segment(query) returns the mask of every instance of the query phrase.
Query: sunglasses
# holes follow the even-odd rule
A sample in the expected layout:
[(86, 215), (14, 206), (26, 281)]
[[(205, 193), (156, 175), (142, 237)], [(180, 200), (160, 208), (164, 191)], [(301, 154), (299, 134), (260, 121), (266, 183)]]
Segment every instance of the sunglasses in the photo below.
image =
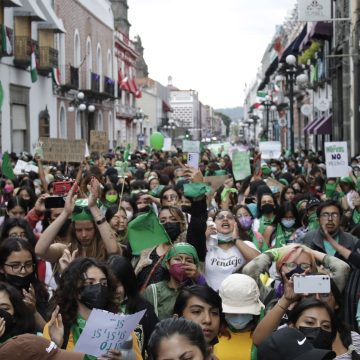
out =
[(218, 215), (214, 218), (217, 220), (225, 220), (225, 219), (229, 220), (233, 220), (234, 218), (235, 217), (231, 214), (229, 214), (223, 215), (225, 214), (222, 214)]
[(91, 212), (89, 208), (89, 207), (86, 206), (86, 207), (75, 205), (73, 212), (74, 215), (81, 214), (83, 212), (88, 213), (86, 214), (91, 214)]
[(289, 270), (293, 270), (296, 269), (297, 266), (300, 266), (301, 269), (305, 271), (311, 268), (311, 265), (306, 263), (296, 264), (298, 263), (292, 262), (286, 262), (282, 265), (285, 265)]

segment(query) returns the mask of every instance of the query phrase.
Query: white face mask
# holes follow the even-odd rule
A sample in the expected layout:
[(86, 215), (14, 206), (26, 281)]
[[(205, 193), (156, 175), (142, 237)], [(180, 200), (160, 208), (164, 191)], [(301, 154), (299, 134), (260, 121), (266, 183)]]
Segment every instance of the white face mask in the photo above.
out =
[(127, 216), (128, 221), (130, 221), (133, 217), (133, 212), (128, 210), (125, 211)]
[(229, 242), (233, 240), (233, 238), (232, 233), (226, 234), (218, 233), (217, 235), (218, 241), (227, 242)]
[(37, 187), (36, 186), (35, 191), (36, 196), (39, 196), (42, 192), (41, 188)]

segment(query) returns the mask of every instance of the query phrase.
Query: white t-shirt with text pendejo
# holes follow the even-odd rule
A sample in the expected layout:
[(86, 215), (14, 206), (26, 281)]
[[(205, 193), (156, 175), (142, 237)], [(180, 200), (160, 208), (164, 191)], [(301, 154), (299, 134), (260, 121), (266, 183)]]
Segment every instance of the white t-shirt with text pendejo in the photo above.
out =
[[(205, 260), (205, 277), (207, 284), (211, 287), (216, 291), (218, 291), (221, 284), (224, 279), (231, 274), (236, 272), (240, 269), (246, 264), (246, 260), (238, 248), (234, 245), (226, 250), (223, 249), (216, 245), (217, 246), (208, 246), (208, 249)], [(252, 248), (256, 249), (256, 246), (250, 241), (244, 241), (245, 244)]]

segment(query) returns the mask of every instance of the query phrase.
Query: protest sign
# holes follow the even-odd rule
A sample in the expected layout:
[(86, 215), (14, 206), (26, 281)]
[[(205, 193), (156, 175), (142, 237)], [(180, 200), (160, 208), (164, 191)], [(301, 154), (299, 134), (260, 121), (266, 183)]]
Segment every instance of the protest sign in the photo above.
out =
[(249, 154), (248, 153), (244, 151), (240, 152), (241, 151), (237, 151), (233, 153), (232, 164), (232, 169), (235, 181), (241, 180), (252, 174), (251, 173)]
[(348, 157), (347, 142), (325, 142), (325, 149), (326, 169), (327, 177), (335, 177), (348, 176), (349, 174), (348, 161)]
[(56, 162), (60, 161), (69, 162), (75, 162), (80, 163), (84, 158), (85, 140), (69, 140), (65, 139), (47, 138), (43, 137), (39, 139), (41, 140), (44, 156), (44, 160), (50, 162)]
[(74, 351), (79, 352), (98, 357), (106, 353), (109, 349), (121, 350), (122, 343), (127, 340), (131, 333), (139, 323), (146, 310), (141, 311), (131, 315), (123, 315), (111, 313), (103, 310), (93, 309), (86, 323), (85, 327), (76, 343)]
[(218, 154), (222, 154), (220, 155), (223, 156), (230, 153), (229, 152), (229, 151), (231, 147), (231, 143), (229, 142), (226, 142), (222, 143), (216, 143), (207, 145), (207, 148), (216, 156), (218, 156)]
[(102, 131), (92, 130), (90, 132), (90, 148), (92, 152), (94, 152), (103, 153), (108, 151), (108, 136), (106, 131)]
[(22, 160), (18, 160), (15, 166), (14, 170), (14, 174), (16, 175), (20, 175), (25, 173), (29, 173), (31, 171), (38, 173), (38, 167), (34, 165), (31, 163), (26, 162)]
[(281, 155), (281, 143), (278, 141), (266, 141), (264, 142), (259, 142), (259, 147), (261, 154), (261, 158), (266, 160), (273, 159), (280, 159)]
[(199, 153), (200, 151), (200, 141), (184, 140), (183, 141), (183, 146), (182, 151), (184, 152)]
[(170, 138), (164, 138), (164, 144), (162, 150), (163, 151), (171, 151), (172, 141), (172, 139)]

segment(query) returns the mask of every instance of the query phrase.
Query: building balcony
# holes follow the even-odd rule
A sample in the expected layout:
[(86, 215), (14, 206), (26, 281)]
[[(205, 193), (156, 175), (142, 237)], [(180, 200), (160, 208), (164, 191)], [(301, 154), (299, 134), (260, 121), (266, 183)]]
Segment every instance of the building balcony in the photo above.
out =
[(129, 120), (133, 120), (136, 115), (136, 108), (132, 106), (128, 105), (124, 105), (120, 103), (119, 103), (115, 105), (116, 115), (117, 118)]
[(37, 60), (38, 60), (39, 50), (38, 42), (34, 40), (29, 36), (15, 36), (15, 45), (14, 62), (15, 66), (26, 68), (31, 65), (31, 57), (32, 49), (34, 49)]
[[(0, 31), (0, 57), (13, 56), (13, 37), (14, 33), (12, 28), (5, 26), (5, 33), (6, 39), (3, 39), (3, 35), (4, 35), (3, 31)], [(3, 28), (4, 24), (0, 24), (0, 28)]]
[(112, 97), (116, 96), (115, 95), (115, 81), (110, 78), (106, 76), (104, 76), (104, 83), (103, 92), (108, 95)]
[(79, 68), (75, 67), (71, 65), (61, 65), (60, 67), (59, 65), (60, 71), (62, 75), (62, 85), (60, 86), (61, 92), (65, 93), (66, 92), (70, 90), (78, 90), (79, 88)]
[(94, 92), (99, 93), (100, 91), (100, 75), (92, 72), (91, 75), (91, 91)]
[(58, 66), (58, 50), (54, 49), (50, 47), (40, 47), (39, 51), (40, 55), (40, 59), (38, 69), (39, 73), (45, 75), (51, 72), (53, 68), (57, 68)]

